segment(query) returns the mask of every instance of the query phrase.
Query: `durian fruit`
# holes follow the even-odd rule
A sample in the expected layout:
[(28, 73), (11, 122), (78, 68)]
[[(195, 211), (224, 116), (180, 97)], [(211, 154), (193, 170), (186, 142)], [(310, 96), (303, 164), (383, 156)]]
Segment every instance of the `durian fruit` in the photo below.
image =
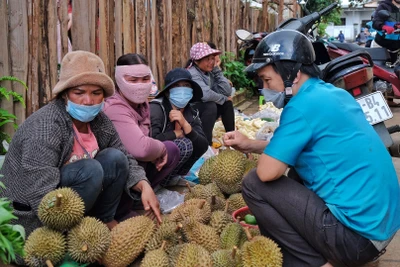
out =
[(240, 224), (239, 222), (232, 222), (234, 223), (229, 223), (223, 230), (221, 233), (220, 237), (221, 241), (221, 248), (224, 249), (231, 249), (236, 246), (236, 247), (241, 248), (241, 247), (246, 240), (247, 240), (246, 233), (243, 228)]
[(225, 226), (230, 223), (233, 222), (233, 219), (231, 215), (227, 213), (229, 203), (227, 200), (225, 207), (225, 208), (223, 211), (219, 210), (213, 212), (211, 216), (210, 222), (210, 226), (211, 226), (216, 230), (218, 235), (220, 235)]
[(209, 221), (211, 217), (211, 208), (207, 201), (202, 199), (190, 199), (177, 207), (172, 211), (169, 217), (171, 221), (179, 222), (183, 221), (183, 217), (181, 216), (187, 217), (191, 217), (202, 223), (207, 224)]
[(245, 166), (246, 159), (243, 153), (235, 150), (226, 150), (219, 153), (216, 157), (212, 174), (213, 179), (222, 192), (226, 194), (232, 194), (237, 193), (241, 191), (241, 187)]
[(242, 265), (240, 254), (237, 247), (236, 246), (231, 249), (224, 249), (218, 250), (211, 254), (211, 255), (213, 262), (213, 267), (225, 267), (230, 266), (228, 267), (233, 267), (237, 266), (238, 267)]
[(145, 247), (145, 252), (147, 253), (152, 250), (159, 249), (163, 243), (164, 241), (165, 243), (165, 248), (167, 249), (178, 244), (179, 244), (180, 236), (181, 236), (179, 232), (180, 232), (182, 228), (182, 224), (169, 221), (163, 221), (163, 222), (150, 239), (147, 243)]
[(186, 193), (184, 197), (184, 201), (187, 201), (191, 199), (200, 199), (203, 194), (204, 189), (204, 185), (198, 184), (193, 187), (193, 189), (187, 182), (186, 185), (187, 189), (188, 187), (188, 192)]
[(279, 247), (274, 241), (269, 238), (265, 237), (261, 235), (253, 237), (251, 233), (251, 228), (243, 227), (246, 234), (247, 240), (243, 245), (242, 250), (243, 251), (242, 256), (247, 258), (246, 259), (242, 258), (244, 267), (255, 266), (263, 262), (267, 262), (269, 266), (275, 267), (276, 266), (282, 266), (283, 256)]
[(78, 224), (82, 219), (84, 215), (85, 208), (84, 203), (82, 199), (73, 189), (65, 187), (54, 190), (46, 194), (41, 201), (38, 208), (38, 216), (42, 223), (50, 228), (60, 231), (68, 230)]
[(252, 160), (247, 159), (245, 163), (245, 167), (243, 176), (246, 176), (247, 173), (254, 168), (258, 167), (257, 166), (257, 162)]
[(249, 231), (252, 237), (259, 236), (261, 235), (259, 228), (249, 228)]
[(279, 247), (274, 241), (266, 237), (262, 236), (251, 237), (251, 236), (246, 227), (247, 234), (250, 241), (246, 241), (243, 245), (241, 250), (241, 254), (243, 265), (243, 267), (264, 266), (277, 267), (281, 267), (283, 262), (283, 257)]
[(181, 249), (177, 260), (176, 261), (176, 265), (172, 265), (178, 267), (194, 267), (192, 266), (201, 267), (212, 267), (212, 261), (211, 256), (207, 250), (200, 245), (196, 244), (189, 243), (184, 245)]
[(83, 263), (93, 263), (99, 260), (103, 257), (109, 246), (111, 242), (111, 235), (110, 231), (106, 225), (98, 219), (91, 217), (84, 217), (80, 224), (79, 224), (70, 230), (67, 237), (68, 239), (68, 252), (72, 259), (78, 262)]
[(247, 156), (248, 160), (249, 160), (253, 161), (258, 162), (259, 158), (260, 158), (260, 154), (254, 153), (248, 153)]
[(232, 214), (235, 211), (243, 207), (247, 206), (247, 204), (245, 202), (241, 193), (235, 193), (237, 194), (233, 194), (228, 197), (227, 201), (229, 201), (228, 213)]
[(185, 218), (183, 225), (183, 230), (185, 238), (190, 242), (198, 244), (202, 246), (211, 253), (219, 249), (220, 247), (220, 240), (216, 230), (212, 227), (198, 222), (192, 218), (188, 217), (190, 218)]
[(180, 253), (182, 249), (186, 244), (187, 243), (181, 243), (179, 244), (169, 248), (166, 252), (167, 252), (169, 258), (169, 262), (170, 266), (175, 266), (177, 265), (177, 261)]
[(63, 260), (66, 252), (66, 242), (65, 238), (63, 234), (47, 227), (42, 227), (34, 230), (29, 236), (24, 246), (25, 255), (24, 257), (25, 263), (29, 266), (33, 267), (42, 266), (50, 266), (55, 265)]
[(145, 216), (138, 216), (126, 220), (120, 223), (111, 230), (111, 242), (110, 246), (102, 260), (103, 265), (107, 267), (125, 267), (132, 263), (144, 249), (147, 242), (154, 232), (155, 224), (151, 219)]
[(169, 267), (169, 259), (168, 255), (165, 251), (166, 241), (164, 241), (159, 249), (157, 249), (147, 252), (144, 257), (142, 261), (140, 266), (143, 267)]
[(215, 160), (215, 157), (210, 157), (205, 161), (199, 170), (198, 176), (199, 182), (200, 184), (204, 185), (208, 184), (212, 182), (212, 172)]
[(207, 199), (207, 203), (209, 203), (210, 207), (212, 212), (218, 210), (224, 210), (226, 202), (225, 198), (222, 198), (215, 195), (213, 195)]
[(204, 195), (199, 197), (205, 199), (206, 199), (214, 195), (221, 198), (225, 198), (224, 194), (223, 193), (219, 188), (216, 183), (213, 182), (206, 185), (205, 184), (204, 191)]

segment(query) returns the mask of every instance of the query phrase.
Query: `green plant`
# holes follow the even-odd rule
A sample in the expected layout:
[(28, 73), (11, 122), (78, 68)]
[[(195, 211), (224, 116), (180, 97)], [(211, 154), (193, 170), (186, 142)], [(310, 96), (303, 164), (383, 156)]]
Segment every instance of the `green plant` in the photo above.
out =
[[(11, 205), (11, 201), (5, 198), (0, 198), (0, 263), (8, 264), (16, 260), (16, 255), (23, 256), (24, 252), (23, 247), (24, 249), (25, 237), (25, 232), (24, 228), (20, 225), (13, 225), (9, 224), (12, 219), (17, 219), (17, 217), (13, 215), (13, 211)], [(4, 189), (4, 185), (0, 181), (0, 188)]]
[[(9, 76), (0, 77), (0, 101), (6, 100), (10, 102), (11, 98), (13, 102), (20, 102), (25, 108), (25, 102), (22, 96), (19, 94), (2, 86), (1, 83), (5, 81), (17, 82), (23, 85), (25, 89), (28, 89), (26, 84), (22, 81), (15, 77)], [(12, 123), (15, 129), (18, 127), (15, 121), (18, 118), (14, 114), (10, 113), (6, 110), (0, 108), (0, 127), (4, 126), (5, 124)], [(4, 147), (3, 143), (4, 139), (8, 144), (12, 138), (5, 132), (0, 130), (0, 155), (4, 155), (6, 153), (6, 149)]]
[(244, 89), (248, 89), (247, 92), (253, 92), (252, 88), (256, 86), (255, 82), (248, 78), (247, 74), (244, 70), (246, 67), (243, 62), (237, 61), (235, 55), (231, 52), (225, 52), (221, 57), (221, 63), (224, 75), (230, 80), (237, 91), (243, 90)]

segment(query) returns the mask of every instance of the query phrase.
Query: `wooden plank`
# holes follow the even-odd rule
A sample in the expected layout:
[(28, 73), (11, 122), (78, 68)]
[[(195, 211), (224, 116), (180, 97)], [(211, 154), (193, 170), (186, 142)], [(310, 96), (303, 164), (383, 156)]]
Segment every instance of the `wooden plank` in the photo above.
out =
[(221, 47), (218, 36), (219, 21), (218, 18), (218, 7), (216, 1), (211, 1), (211, 15), (212, 17), (211, 21), (212, 25), (211, 31), (211, 39), (216, 45), (219, 49)]
[(219, 0), (218, 3), (218, 15), (219, 19), (218, 32), (219, 39), (218, 43), (218, 47), (223, 51), (227, 50), (226, 49), (225, 36), (225, 15), (224, 17), (225, 9), (225, 0)]
[[(72, 42), (74, 50), (79, 50), (92, 51), (93, 47), (91, 47), (91, 37), (92, 37), (90, 29), (91, 29), (91, 24), (89, 18), (92, 17), (83, 11), (90, 10), (89, 5), (92, 1), (82, 0), (73, 0), (73, 9), (72, 7), (73, 12), (72, 35)], [(87, 12), (90, 14), (92, 12)]]
[(279, 0), (278, 15), (278, 24), (280, 24), (283, 20), (284, 3), (284, 0)]
[[(157, 63), (158, 77), (155, 77), (158, 89), (158, 91), (162, 89), (164, 84), (165, 68), (164, 69), (165, 63), (165, 56), (164, 45), (165, 41), (164, 34), (164, 27), (163, 23), (160, 23), (160, 21), (163, 21), (163, 16), (164, 16), (163, 12), (165, 3), (163, 0), (158, 0), (156, 6), (157, 10), (156, 23), (156, 35), (158, 39), (156, 43), (156, 57)], [(161, 48), (161, 44), (163, 44), (163, 48)]]
[[(12, 75), (25, 82), (27, 82), (28, 68), (28, 26), (27, 1), (10, 1), (8, 5), (10, 17), (9, 20), (10, 30), (9, 34), (11, 58)], [(14, 103), (14, 113), (17, 118), (17, 125), (21, 124), (26, 119), (26, 111), (24, 106), (20, 103)], [(26, 102), (27, 91), (20, 83), (14, 83), (13, 90), (21, 95), (25, 102)]]
[(109, 58), (109, 50), (110, 46), (108, 37), (109, 33), (109, 18), (108, 16), (109, 2), (108, 0), (104, 0), (99, 2), (99, 55), (102, 60), (103, 60), (107, 74), (111, 74), (109, 72), (110, 67)]
[(120, 1), (115, 1), (115, 15), (114, 19), (115, 27), (115, 58), (114, 56), (115, 62), (116, 62), (119, 57), (123, 55), (123, 45), (122, 47), (123, 41), (123, 3)]
[(146, 14), (145, 17), (145, 38), (146, 44), (145, 42), (147, 61), (148, 59), (149, 64), (151, 64), (152, 59), (153, 55), (151, 49), (151, 8), (150, 4), (151, 0), (148, 0), (144, 1), (144, 10), (145, 10), (144, 14)]
[(164, 27), (165, 40), (164, 38), (165, 44), (165, 54), (164, 52), (166, 63), (166, 72), (167, 72), (172, 69), (172, 0), (165, 0), (164, 11), (163, 23), (165, 28)]
[(122, 7), (122, 26), (123, 46), (123, 50), (121, 54), (122, 55), (128, 53), (133, 53), (137, 50), (136, 49), (134, 45), (135, 41), (134, 40), (134, 30), (135, 32), (134, 23), (135, 19), (134, 14), (134, 9), (132, 1), (128, 0), (123, 0)]
[[(187, 29), (188, 21), (187, 12), (182, 12), (181, 17), (180, 15), (181, 34), (180, 47), (178, 48), (180, 51), (180, 64), (176, 66), (179, 67), (184, 67), (184, 66), (189, 59), (189, 50), (191, 46), (190, 38), (188, 28)], [(187, 9), (187, 2), (182, 0), (181, 5), (181, 10), (186, 11)]]
[(58, 29), (59, 33), (57, 38), (61, 39), (57, 41), (60, 43), (60, 47), (59, 47), (57, 52), (58, 54), (58, 63), (60, 64), (62, 59), (68, 52), (69, 43), (68, 36), (68, 24), (69, 20), (68, 11), (68, 4), (69, 0), (59, 0), (58, 5), (57, 11), (58, 23)]
[(116, 63), (115, 52), (115, 22), (114, 18), (115, 14), (115, 1), (113, 0), (108, 0), (109, 2), (108, 16), (109, 20), (108, 19), (109, 24), (108, 31), (108, 37), (109, 48), (108, 52), (109, 68), (108, 73), (112, 79), (115, 75), (115, 67)]
[[(5, 76), (11, 76), (11, 71), (12, 67), (11, 66), (10, 57), (8, 29), (9, 29), (8, 24), (8, 19), (7, 0), (0, 0), (0, 25), (1, 29), (7, 29), (0, 31), (0, 41), (1, 39), (3, 44), (0, 48), (0, 77)], [(6, 110), (9, 114), (14, 114), (13, 98), (11, 96), (10, 99), (11, 100), (1, 99), (0, 103), (0, 107)], [(11, 136), (15, 132), (12, 124), (8, 123), (2, 127), (2, 131)], [(1, 86), (9, 90), (13, 90), (13, 84), (8, 81), (1, 82)]]
[(40, 32), (39, 23), (40, 11), (39, 7), (40, 5), (40, 1), (28, 0), (28, 30), (31, 34), (29, 40), (29, 46), (28, 77), (28, 84), (29, 90), (27, 96), (27, 116), (39, 109), (39, 79), (38, 75), (39, 61), (39, 36)]
[(157, 50), (156, 45), (157, 39), (156, 41), (156, 36), (158, 25), (156, 25), (157, 13), (156, 1), (151, 1), (151, 4), (149, 1), (149, 6), (151, 18), (150, 23), (150, 30), (151, 36), (150, 40), (151, 48), (150, 47), (151, 54), (150, 61), (151, 59), (150, 65), (153, 75), (153, 76), (157, 83), (158, 79), (157, 60)]
[(48, 68), (47, 66), (48, 72), (49, 82), (48, 100), (52, 99), (52, 89), (58, 81), (58, 71), (57, 64), (58, 66), (57, 43), (57, 26), (58, 22), (57, 11), (57, 4), (55, 0), (50, 0), (47, 4), (47, 34), (48, 40), (47, 38), (48, 50)]
[[(99, 52), (99, 30), (98, 32), (99, 24), (98, 10), (99, 8), (99, 0), (90, 0), (85, 3), (86, 5), (86, 9), (81, 10), (85, 13), (85, 16), (87, 16), (88, 24), (88, 43), (89, 41), (88, 47), (89, 47), (87, 51), (98, 54)], [(73, 0), (74, 3), (75, 0)]]
[(228, 4), (228, 1), (230, 0), (225, 0), (226, 2), (225, 10), (226, 20), (225, 24), (226, 30), (226, 50), (223, 51), (227, 51), (230, 50), (231, 46), (231, 4)]
[(46, 27), (46, 23), (49, 18), (49, 14), (46, 7), (49, 5), (51, 0), (44, 0), (39, 2), (39, 8), (40, 14), (38, 22), (39, 32), (38, 45), (39, 43), (39, 51), (38, 55), (39, 63), (38, 73), (39, 83), (39, 103), (40, 107), (46, 104), (52, 98), (50, 77), (49, 62), (50, 57), (48, 44), (49, 36), (48, 28)]
[(135, 7), (136, 29), (136, 49), (137, 53), (139, 53), (143, 55), (147, 58), (146, 43), (147, 43), (146, 36), (147, 36), (146, 31), (146, 16), (145, 3), (143, 3), (147, 0), (136, 0), (135, 3)]

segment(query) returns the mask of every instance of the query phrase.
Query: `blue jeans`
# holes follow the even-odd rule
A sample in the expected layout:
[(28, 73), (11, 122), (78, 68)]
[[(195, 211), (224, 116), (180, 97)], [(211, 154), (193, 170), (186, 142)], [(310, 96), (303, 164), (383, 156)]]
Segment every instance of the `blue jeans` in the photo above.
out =
[(265, 236), (269, 237), (278, 243), (283, 254), (283, 266), (301, 267), (306, 266), (321, 266), (328, 261), (335, 266), (358, 266), (374, 260), (380, 253), (369, 240), (356, 233), (339, 222), (327, 207), (321, 198), (302, 184), (285, 176), (270, 182), (261, 182), (254, 169), (244, 178), (242, 185), (242, 193), (245, 201), (256, 218), (261, 232)]
[(106, 224), (113, 220), (123, 191), (127, 180), (129, 169), (128, 159), (123, 152), (114, 148), (106, 148), (98, 153), (94, 159), (82, 159), (64, 166), (60, 169), (61, 177), (59, 187), (69, 187), (75, 190), (82, 198), (85, 205), (85, 214), (96, 217)]

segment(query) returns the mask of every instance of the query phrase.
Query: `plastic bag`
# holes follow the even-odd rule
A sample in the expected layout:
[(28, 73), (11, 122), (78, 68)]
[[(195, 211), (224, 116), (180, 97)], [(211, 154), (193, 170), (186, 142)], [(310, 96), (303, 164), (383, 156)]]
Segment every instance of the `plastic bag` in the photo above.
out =
[(278, 123), (276, 122), (265, 122), (262, 127), (258, 130), (256, 134), (256, 138), (257, 140), (261, 140), (270, 141), (273, 135), (273, 133), (278, 126)]
[(280, 118), (280, 114), (278, 113), (274, 110), (267, 108), (262, 110), (261, 110), (255, 113), (250, 117), (253, 119), (259, 118), (264, 119), (270, 119), (274, 121), (276, 121)]
[(184, 194), (182, 194), (176, 191), (172, 191), (165, 188), (160, 188), (156, 193), (156, 195), (159, 201), (161, 213), (165, 214), (170, 212), (178, 206), (184, 202)]

